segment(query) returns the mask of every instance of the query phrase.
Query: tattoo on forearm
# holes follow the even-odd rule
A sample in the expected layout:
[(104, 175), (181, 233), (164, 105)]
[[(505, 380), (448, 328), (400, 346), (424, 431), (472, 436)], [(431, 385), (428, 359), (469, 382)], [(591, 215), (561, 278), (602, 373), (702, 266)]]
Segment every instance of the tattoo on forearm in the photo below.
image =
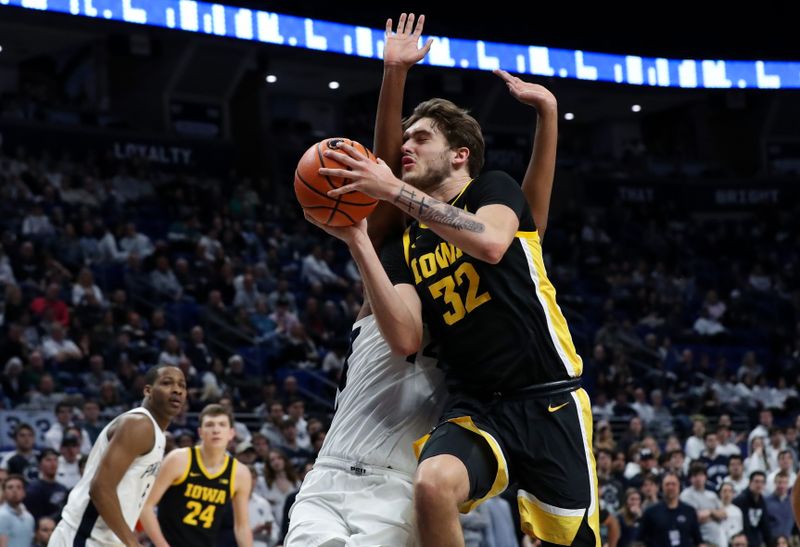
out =
[(432, 223), (437, 223), (452, 227), (457, 230), (465, 230), (478, 233), (485, 232), (485, 225), (478, 221), (472, 216), (462, 210), (447, 204), (432, 199), (428, 199), (423, 195), (419, 195), (411, 188), (404, 184), (401, 188), (394, 200), (398, 207), (405, 208), (408, 213), (422, 221)]

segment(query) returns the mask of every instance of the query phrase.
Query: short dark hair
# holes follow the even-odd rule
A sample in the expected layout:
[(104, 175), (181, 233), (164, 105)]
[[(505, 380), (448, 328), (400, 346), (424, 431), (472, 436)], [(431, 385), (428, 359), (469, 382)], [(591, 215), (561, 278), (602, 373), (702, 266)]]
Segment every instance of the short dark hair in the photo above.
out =
[(37, 457), (39, 462), (42, 462), (47, 456), (52, 455), (58, 457), (60, 453), (53, 449), (48, 447), (42, 450)]
[(30, 424), (22, 422), (15, 427), (14, 432), (14, 438), (16, 439), (17, 435), (23, 430), (27, 430), (34, 434), (35, 436), (35, 430)]
[(154, 385), (159, 377), (160, 371), (166, 368), (175, 368), (174, 365), (164, 364), (160, 364), (152, 367), (147, 370), (145, 374), (145, 385)]
[(697, 475), (702, 474), (707, 476), (707, 469), (705, 464), (701, 462), (693, 462), (690, 466), (689, 473), (689, 477), (693, 477)]
[(752, 482), (753, 480), (756, 476), (761, 476), (765, 481), (766, 479), (766, 474), (762, 471), (758, 471), (758, 470), (752, 472), (749, 477), (749, 482)]
[(215, 417), (220, 416), (228, 416), (229, 424), (232, 428), (234, 424), (234, 418), (232, 412), (228, 411), (222, 405), (218, 404), (209, 404), (204, 407), (200, 414), (199, 419), (199, 425), (202, 426), (204, 418), (207, 416)]
[(744, 461), (742, 456), (738, 454), (734, 454), (730, 456), (728, 460), (728, 464), (730, 464), (730, 462), (734, 460), (738, 460), (743, 463), (743, 461)]
[(410, 116), (403, 120), (402, 127), (404, 132), (421, 118), (431, 118), (433, 126), (441, 132), (452, 149), (463, 147), (469, 148), (470, 153), (467, 164), (470, 177), (477, 177), (483, 167), (484, 159), (485, 145), (480, 124), (470, 115), (468, 111), (459, 107), (449, 100), (438, 98), (434, 98), (418, 104)]
[(61, 410), (64, 408), (67, 408), (71, 410), (74, 406), (72, 404), (67, 402), (61, 401), (56, 404), (55, 411), (56, 414)]
[(27, 482), (22, 474), (11, 474), (9, 475), (8, 475), (3, 483), (3, 488), (4, 490), (6, 486), (11, 480), (16, 480), (20, 481), (24, 489), (27, 485)]

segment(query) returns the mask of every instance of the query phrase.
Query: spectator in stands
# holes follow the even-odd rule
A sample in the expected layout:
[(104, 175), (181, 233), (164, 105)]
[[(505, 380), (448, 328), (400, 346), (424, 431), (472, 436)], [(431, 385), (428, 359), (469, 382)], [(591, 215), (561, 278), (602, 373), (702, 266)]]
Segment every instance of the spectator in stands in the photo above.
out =
[[(760, 376), (763, 372), (763, 368), (757, 361), (756, 353), (753, 351), (748, 351), (743, 356), (741, 365), (737, 371), (737, 375), (740, 380), (744, 378), (747, 374), (754, 379)], [(759, 416), (759, 423), (763, 428), (763, 436), (766, 436), (770, 427), (772, 427), (772, 414), (770, 410), (768, 417), (765, 413), (768, 411), (762, 411)]]
[(161, 255), (156, 260), (156, 267), (150, 274), (150, 285), (153, 289), (157, 298), (161, 301), (177, 301), (181, 299), (183, 295), (183, 288), (171, 268), (167, 256)]
[(694, 547), (703, 544), (697, 519), (697, 515), (694, 508), (684, 503), (679, 499), (680, 489), (680, 483), (678, 477), (671, 473), (666, 473), (662, 479), (662, 484), (664, 499), (645, 510), (642, 517), (639, 532), (639, 538), (646, 538), (648, 547)]
[(203, 327), (196, 325), (190, 330), (190, 339), (186, 347), (185, 353), (195, 368), (199, 371), (205, 371), (210, 369), (213, 362), (213, 355), (205, 343)]
[(634, 488), (630, 488), (625, 491), (621, 509), (619, 510), (618, 517), (620, 528), (620, 538), (618, 543), (618, 547), (627, 547), (639, 541), (639, 535), (641, 520), (643, 512), (642, 505), (642, 498), (640, 492)]
[(55, 380), (51, 374), (45, 373), (40, 378), (39, 383), (36, 389), (31, 391), (27, 408), (37, 410), (44, 410), (53, 411), (61, 401), (65, 399), (66, 394), (57, 389)]
[(699, 459), (705, 447), (706, 418), (702, 416), (695, 416), (692, 420), (692, 435), (686, 441), (684, 449), (686, 456), (690, 462)]
[(12, 261), (12, 266), (15, 277), (20, 286), (33, 288), (41, 290), (41, 282), (44, 272), (44, 264), (40, 255), (36, 253), (33, 243), (30, 241), (24, 241), (20, 246), (18, 256), (14, 257)]
[(60, 444), (60, 455), (58, 458), (56, 477), (57, 482), (63, 485), (68, 490), (72, 489), (77, 483), (81, 476), (79, 463), (81, 452), (81, 441), (76, 428), (70, 428), (63, 438)]
[(769, 526), (773, 539), (780, 536), (791, 537), (794, 526), (794, 514), (792, 508), (791, 498), (789, 494), (790, 484), (794, 484), (794, 480), (786, 470), (780, 470), (774, 478), (774, 491), (765, 498)]
[(84, 401), (82, 409), (83, 418), (81, 421), (81, 428), (88, 433), (92, 446), (95, 443), (100, 433), (107, 423), (107, 420), (101, 418), (99, 403), (94, 399), (88, 399)]
[(256, 286), (252, 274), (246, 273), (243, 277), (242, 282), (240, 287), (236, 287), (236, 291), (233, 303), (234, 307), (245, 309), (249, 315), (256, 311), (257, 304), (263, 297)]
[(266, 418), (264, 423), (259, 432), (269, 441), (270, 445), (274, 447), (279, 445), (282, 441), (282, 436), (280, 427), (284, 419), (284, 408), (282, 403), (278, 401), (274, 401), (269, 404), (269, 414)]
[(89, 357), (89, 371), (80, 375), (81, 384), (85, 393), (93, 397), (99, 396), (101, 386), (106, 382), (111, 382), (118, 389), (122, 386), (116, 374), (110, 371), (105, 369), (105, 361), (102, 355), (96, 354)]
[(720, 423), (722, 420), (720, 419), (716, 430), (719, 445), (717, 449), (717, 453), (728, 457), (741, 454), (741, 450), (735, 441), (734, 435), (731, 431), (730, 426)]
[(719, 489), (719, 494), (721, 503), (726, 515), (725, 519), (720, 522), (721, 534), (723, 535), (717, 543), (720, 545), (724, 545), (732, 540), (734, 536), (742, 532), (743, 528), (743, 514), (741, 510), (737, 505), (733, 504), (733, 500), (735, 496), (734, 485), (728, 482), (723, 482)]
[(294, 294), (289, 290), (289, 282), (284, 278), (279, 278), (276, 289), (269, 294), (267, 298), (269, 308), (274, 310), (277, 309), (278, 303), (281, 300), (285, 300), (288, 310), (292, 313), (297, 313), (296, 299)]
[(42, 517), (37, 520), (34, 538), (33, 547), (47, 547), (48, 543), (56, 525), (55, 520), (49, 517)]
[(30, 390), (30, 385), (24, 374), (24, 369), (22, 361), (19, 357), (14, 356), (7, 361), (3, 369), (3, 377), (1, 381), (2, 391), (6, 397), (10, 400), (12, 406), (16, 406), (24, 402), (27, 397)]
[(740, 455), (733, 455), (729, 457), (728, 466), (728, 474), (723, 481), (732, 485), (734, 491), (734, 495), (737, 496), (746, 490), (750, 482), (744, 472), (744, 461)]
[[(91, 271), (87, 268), (82, 268), (79, 273), (77, 280), (72, 289), (72, 302), (73, 306), (77, 306), (85, 304), (88, 302), (103, 306), (104, 302), (103, 294), (99, 287), (95, 284)], [(90, 294), (94, 296), (89, 297)]]
[(59, 463), (59, 453), (50, 448), (43, 450), (39, 456), (38, 469), (38, 478), (30, 482), (27, 487), (25, 503), (26, 507), (36, 519), (47, 517), (58, 519), (62, 508), (66, 501), (69, 490), (63, 485), (55, 480)]
[(175, 335), (171, 334), (165, 339), (163, 350), (159, 355), (158, 360), (158, 364), (173, 366), (179, 366), (181, 359), (188, 359), (183, 352), (178, 339)]
[(680, 500), (694, 508), (697, 513), (697, 520), (700, 525), (700, 531), (704, 542), (712, 545), (719, 543), (722, 535), (722, 529), (720, 523), (728, 517), (715, 491), (706, 490), (707, 477), (705, 465), (699, 461), (690, 465), (690, 487), (685, 488), (680, 495)]
[(282, 451), (274, 449), (270, 452), (268, 463), (265, 467), (265, 480), (267, 488), (265, 498), (270, 502), (277, 525), (282, 526), (284, 518), (284, 506), (288, 495), (298, 490), (301, 482), (294, 468)]
[(334, 273), (323, 255), (323, 249), (321, 245), (317, 244), (312, 246), (311, 252), (303, 259), (301, 274), (302, 279), (311, 286), (317, 285), (325, 288), (336, 287), (343, 288), (347, 287), (347, 281)]
[(777, 427), (772, 427), (769, 431), (768, 441), (765, 447), (765, 451), (767, 459), (767, 464), (770, 470), (777, 469), (778, 465), (779, 454), (786, 449), (786, 444), (784, 435), (782, 429)]
[(292, 397), (287, 400), (286, 410), (289, 418), (295, 423), (296, 429), (297, 445), (307, 450), (311, 448), (311, 443), (307, 428), (308, 424), (305, 418), (305, 401), (299, 397)]
[[(55, 416), (56, 420), (45, 433), (44, 437), (46, 445), (55, 450), (59, 450), (62, 445), (62, 441), (68, 428), (75, 426), (72, 419), (73, 410), (73, 406), (66, 402), (59, 402), (55, 408)], [(79, 438), (79, 452), (88, 454), (91, 449), (91, 442), (88, 433), (81, 431)]]
[(42, 317), (46, 317), (46, 312), (51, 311), (53, 315), (53, 319), (59, 323), (62, 327), (67, 328), (70, 322), (69, 310), (66, 304), (60, 297), (61, 287), (56, 283), (52, 283), (47, 286), (46, 294), (32, 300), (30, 307), (31, 311), (37, 316)]
[(630, 417), (627, 430), (623, 434), (619, 442), (619, 448), (627, 452), (630, 447), (635, 443), (640, 443), (643, 439), (645, 434), (642, 420), (637, 416), (634, 415)]
[(792, 452), (786, 448), (780, 451), (778, 458), (777, 467), (767, 475), (765, 490), (765, 494), (769, 495), (775, 491), (776, 485), (776, 477), (781, 473), (787, 474), (789, 484), (794, 484), (798, 474), (795, 471), (795, 464)]
[[(98, 260), (102, 263), (107, 263), (124, 262), (128, 257), (127, 253), (121, 250), (118, 244), (116, 234), (106, 225), (101, 225), (98, 231), (102, 234), (97, 243)], [(122, 232), (118, 228), (117, 233)]]
[(224, 382), (232, 392), (233, 398), (244, 403), (256, 399), (259, 393), (260, 387), (260, 383), (258, 379), (246, 372), (244, 360), (241, 355), (235, 354), (228, 358), (228, 366), (225, 372)]
[(642, 509), (646, 510), (660, 502), (660, 482), (659, 477), (652, 475), (648, 475), (644, 477), (641, 489), (642, 499)]
[(702, 462), (706, 469), (708, 480), (715, 491), (718, 489), (728, 472), (728, 456), (719, 453), (718, 438), (716, 432), (710, 430), (705, 432), (705, 448), (698, 461)]
[(44, 211), (40, 201), (33, 204), (30, 208), (29, 214), (23, 220), (21, 230), (22, 235), (32, 237), (36, 239), (44, 239), (55, 234), (55, 229), (52, 224), (49, 217)]
[(149, 237), (144, 234), (138, 232), (134, 223), (130, 222), (125, 227), (125, 235), (120, 242), (120, 247), (123, 254), (128, 257), (132, 255), (136, 255), (141, 259), (148, 257), (156, 251)]
[(638, 455), (638, 465), (639, 469), (631, 475), (626, 484), (626, 487), (640, 488), (646, 476), (651, 475), (660, 476), (660, 471), (658, 468), (658, 460), (653, 451), (649, 448), (640, 448)]
[(750, 545), (771, 544), (773, 538), (769, 527), (767, 507), (763, 494), (766, 477), (763, 471), (755, 471), (750, 474), (748, 489), (734, 499), (733, 503), (739, 507), (744, 515), (744, 532)]
[(33, 541), (35, 522), (33, 516), (28, 512), (23, 503), (26, 493), (26, 486), (24, 478), (18, 475), (9, 475), (2, 484), (4, 502), (0, 507), (0, 545), (11, 547), (28, 547)]
[(35, 479), (38, 475), (38, 458), (39, 454), (35, 447), (35, 432), (32, 426), (26, 423), (19, 423), (14, 430), (14, 436), (15, 450), (3, 453), (0, 457), (0, 468), (12, 475), (21, 475), (29, 481)]
[(744, 461), (744, 474), (749, 477), (753, 472), (758, 471), (765, 473), (771, 471), (769, 467), (764, 444), (764, 437), (759, 436), (752, 439), (750, 443), (750, 448), (748, 451), (748, 456)]
[(83, 356), (81, 349), (71, 339), (67, 338), (64, 327), (59, 324), (53, 324), (50, 336), (45, 338), (42, 346), (42, 350), (46, 359), (53, 360), (59, 364), (65, 364), (71, 361), (75, 361), (80, 360)]
[(296, 469), (301, 468), (308, 461), (313, 459), (313, 454), (307, 449), (300, 446), (297, 441), (297, 427), (293, 419), (286, 417), (280, 425), (281, 437), (281, 441), (277, 447), (281, 450)]
[[(112, 419), (126, 410), (126, 401), (122, 399), (120, 392), (116, 384), (110, 381), (104, 381), (101, 385), (97, 399), (101, 409), (101, 415), (108, 419)], [(141, 385), (134, 384), (134, 389), (138, 387), (144, 388), (143, 382), (140, 382)]]

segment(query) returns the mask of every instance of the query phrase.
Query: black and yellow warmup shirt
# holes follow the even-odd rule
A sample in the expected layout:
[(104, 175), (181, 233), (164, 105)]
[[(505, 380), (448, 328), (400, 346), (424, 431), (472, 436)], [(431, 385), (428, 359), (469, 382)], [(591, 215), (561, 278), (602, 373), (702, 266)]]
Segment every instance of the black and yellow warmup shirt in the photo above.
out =
[(440, 359), (445, 369), (448, 385), (452, 388), (484, 393), (514, 390), (532, 385), (578, 377), (582, 372), (582, 362), (576, 351), (565, 319), (556, 301), (555, 290), (546, 274), (539, 237), (528, 205), (519, 185), (504, 172), (491, 171), (472, 181), (450, 201), (451, 205), (472, 213), (487, 205), (502, 204), (512, 209), (519, 219), (519, 230), (501, 261), (493, 265), (469, 256), (416, 220), (406, 230), (401, 239), (385, 244), (381, 259), (393, 284), (414, 284), (422, 302), (423, 319), (440, 345)]
[(167, 489), (158, 505), (158, 520), (165, 539), (173, 546), (212, 547), (216, 545), (217, 534), (226, 506), (230, 505), (234, 491), (237, 460), (227, 455), (220, 471), (213, 475), (209, 474), (202, 462), (199, 447), (193, 447), (190, 451), (189, 463), (183, 475)]

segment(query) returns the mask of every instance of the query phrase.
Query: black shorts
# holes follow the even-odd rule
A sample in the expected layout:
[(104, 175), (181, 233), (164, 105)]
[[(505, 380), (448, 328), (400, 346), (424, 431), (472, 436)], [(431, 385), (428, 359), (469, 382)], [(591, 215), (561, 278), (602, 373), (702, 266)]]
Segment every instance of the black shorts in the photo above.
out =
[(420, 462), (435, 455), (448, 454), (459, 458), (467, 468), (470, 480), (470, 499), (459, 509), (466, 513), (485, 500), (500, 493), (512, 482), (519, 486), (518, 503), (523, 531), (547, 544), (562, 545), (599, 545), (599, 506), (595, 463), (592, 451), (592, 418), (590, 401), (583, 388), (553, 395), (535, 396), (520, 395), (482, 399), (463, 395), (451, 394), (439, 425), (416, 444)]

